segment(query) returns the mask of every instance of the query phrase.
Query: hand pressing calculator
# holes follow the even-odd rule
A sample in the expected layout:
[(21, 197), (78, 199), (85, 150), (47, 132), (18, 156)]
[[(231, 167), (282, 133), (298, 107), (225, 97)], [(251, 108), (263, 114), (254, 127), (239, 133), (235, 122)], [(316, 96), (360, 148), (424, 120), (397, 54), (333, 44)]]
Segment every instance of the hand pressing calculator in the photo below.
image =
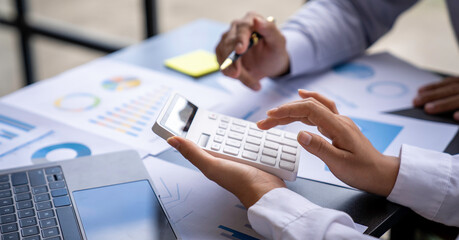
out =
[(297, 175), (300, 155), (300, 148), (294, 134), (276, 129), (272, 129), (265, 131), (259, 129), (255, 123), (223, 115), (218, 114), (199, 108), (182, 96), (178, 94), (173, 94), (166, 103), (151, 130), (164, 139), (174, 136), (182, 136), (194, 142), (214, 156), (250, 165), (289, 181), (294, 181)]

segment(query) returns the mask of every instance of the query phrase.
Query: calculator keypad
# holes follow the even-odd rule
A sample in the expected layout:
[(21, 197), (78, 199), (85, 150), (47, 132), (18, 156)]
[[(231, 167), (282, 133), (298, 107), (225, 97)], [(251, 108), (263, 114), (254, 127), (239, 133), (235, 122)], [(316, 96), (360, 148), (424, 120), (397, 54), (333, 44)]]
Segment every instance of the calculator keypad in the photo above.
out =
[(213, 115), (213, 112), (210, 118), (218, 121), (218, 128), (213, 136), (212, 140), (209, 145), (211, 150), (218, 152), (222, 152), (229, 155), (238, 156), (244, 159), (261, 163), (267, 165), (280, 168), (289, 171), (294, 171), (297, 157), (298, 144), (296, 140), (296, 135), (292, 133), (286, 132), (276, 129), (271, 129), (267, 131), (261, 130), (253, 123), (238, 119), (234, 119), (226, 116)]

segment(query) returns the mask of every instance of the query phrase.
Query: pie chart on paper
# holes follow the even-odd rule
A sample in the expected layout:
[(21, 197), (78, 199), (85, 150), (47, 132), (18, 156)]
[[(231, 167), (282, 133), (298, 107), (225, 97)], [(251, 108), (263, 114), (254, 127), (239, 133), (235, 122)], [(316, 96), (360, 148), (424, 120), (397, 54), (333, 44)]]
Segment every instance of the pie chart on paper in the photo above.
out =
[(102, 83), (102, 87), (107, 90), (114, 91), (121, 91), (129, 89), (134, 88), (140, 85), (141, 83), (140, 79), (136, 77), (129, 77), (117, 76), (104, 80)]

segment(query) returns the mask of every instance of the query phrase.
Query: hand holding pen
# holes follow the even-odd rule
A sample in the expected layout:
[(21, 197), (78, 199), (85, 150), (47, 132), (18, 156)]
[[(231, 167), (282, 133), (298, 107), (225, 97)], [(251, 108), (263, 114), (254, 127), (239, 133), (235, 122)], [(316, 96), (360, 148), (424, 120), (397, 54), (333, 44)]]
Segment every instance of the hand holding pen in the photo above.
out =
[[(238, 79), (247, 86), (254, 90), (261, 90), (260, 79), (266, 77), (275, 77), (286, 73), (289, 69), (289, 58), (286, 49), (286, 42), (284, 37), (275, 24), (272, 17), (266, 19), (258, 14), (250, 12), (242, 19), (233, 21), (229, 30), (223, 34), (221, 40), (216, 49), (217, 59), (222, 68), (222, 72), (227, 76)], [(224, 61), (229, 58), (230, 60), (223, 66)]]

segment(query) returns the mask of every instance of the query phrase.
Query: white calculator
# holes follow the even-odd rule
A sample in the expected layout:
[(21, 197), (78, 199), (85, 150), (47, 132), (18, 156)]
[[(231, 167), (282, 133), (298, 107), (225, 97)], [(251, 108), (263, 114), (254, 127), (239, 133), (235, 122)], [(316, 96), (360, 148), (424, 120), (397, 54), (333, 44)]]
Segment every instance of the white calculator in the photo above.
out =
[(194, 142), (214, 156), (250, 165), (289, 181), (294, 181), (297, 175), (300, 155), (300, 149), (295, 134), (276, 129), (272, 129), (265, 131), (259, 129), (255, 123), (223, 115), (218, 114), (199, 108), (182, 96), (176, 93), (171, 95), (152, 128), (155, 133), (164, 139), (174, 136), (182, 136)]

